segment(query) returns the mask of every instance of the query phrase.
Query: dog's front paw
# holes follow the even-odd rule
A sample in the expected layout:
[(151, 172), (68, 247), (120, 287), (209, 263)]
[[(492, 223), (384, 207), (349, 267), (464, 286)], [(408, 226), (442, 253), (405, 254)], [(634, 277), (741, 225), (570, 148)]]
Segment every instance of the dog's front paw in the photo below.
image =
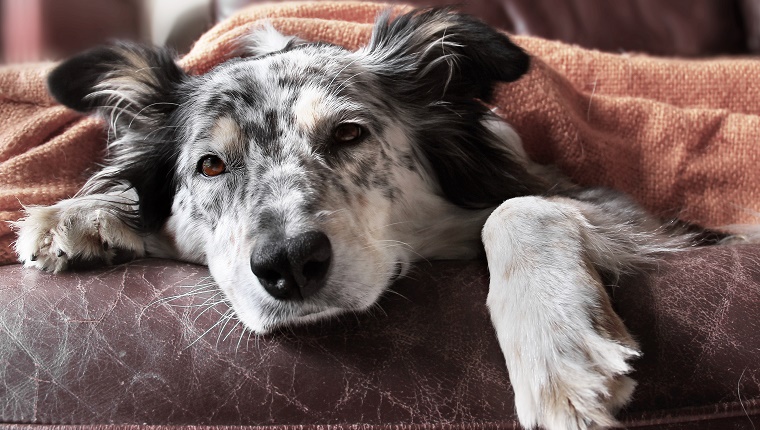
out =
[(48, 271), (58, 272), (67, 269), (71, 260), (75, 259), (87, 261), (98, 260), (110, 263), (115, 255), (115, 247), (141, 251), (144, 247), (142, 239), (133, 231), (127, 228), (107, 208), (91, 207), (69, 201), (65, 201), (53, 206), (25, 208), (26, 216), (14, 224), (18, 232), (18, 238), (15, 244), (15, 249), (20, 260), (26, 266)]
[(18, 239), (15, 244), (15, 248), (20, 260), (28, 267), (34, 267), (42, 270), (57, 272), (64, 270), (68, 267), (70, 259), (77, 257), (88, 259), (98, 259), (109, 260), (109, 249), (110, 245), (102, 240), (98, 232), (97, 224), (88, 226), (86, 213), (76, 213), (56, 205), (44, 207), (32, 207), (26, 208), (26, 216), (14, 225), (18, 230)]
[(635, 381), (625, 375), (632, 370), (628, 361), (640, 355), (634, 347), (624, 345), (599, 334), (594, 329), (584, 332), (566, 333), (561, 336), (552, 336), (552, 341), (544, 344), (545, 354), (536, 357), (533, 363), (526, 362), (526, 357), (512, 357), (510, 365), (510, 375), (515, 393), (516, 410), (521, 424), (528, 429), (538, 426), (548, 429), (592, 429), (618, 426), (614, 414), (629, 401), (636, 385)]

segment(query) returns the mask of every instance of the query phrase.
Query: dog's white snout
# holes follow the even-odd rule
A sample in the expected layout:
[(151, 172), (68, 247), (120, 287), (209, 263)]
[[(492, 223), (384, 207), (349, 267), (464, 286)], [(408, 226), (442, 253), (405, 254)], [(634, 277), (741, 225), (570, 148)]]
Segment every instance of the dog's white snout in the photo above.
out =
[(308, 298), (316, 293), (324, 287), (332, 258), (332, 248), (331, 243), (327, 235), (319, 231), (309, 231), (290, 238), (284, 238), (273, 236), (259, 239), (256, 244), (252, 253), (250, 262), (252, 271), (266, 291), (274, 298), (280, 300), (298, 300)]

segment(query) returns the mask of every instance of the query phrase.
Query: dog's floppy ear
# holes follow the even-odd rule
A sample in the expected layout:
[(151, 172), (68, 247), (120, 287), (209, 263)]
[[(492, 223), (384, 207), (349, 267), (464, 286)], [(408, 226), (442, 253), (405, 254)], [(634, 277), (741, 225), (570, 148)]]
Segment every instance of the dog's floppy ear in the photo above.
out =
[(107, 117), (114, 118), (118, 117), (131, 124), (154, 120), (160, 120), (173, 112), (177, 104), (177, 88), (188, 76), (175, 62), (172, 53), (166, 49), (149, 47), (132, 43), (121, 42), (113, 45), (95, 48), (64, 61), (48, 75), (48, 90), (61, 104), (81, 112), (90, 113), (99, 113)]
[(471, 16), (457, 13), (447, 8), (417, 10), (392, 19), (389, 11), (383, 12), (376, 22), (369, 45), (365, 49), (368, 66), (376, 73), (404, 83), (395, 87), (396, 93), (408, 91), (428, 102), (457, 98), (476, 98), (488, 102), (494, 85), (498, 81), (509, 82), (516, 80), (528, 70), (530, 62), (529, 56), (506, 36)]
[(382, 14), (377, 21), (369, 45), (360, 52), (363, 63), (377, 77), (383, 91), (401, 102), (404, 121), (410, 122), (416, 152), (435, 176), (443, 194), (452, 202), (465, 208), (486, 208), (495, 206), (510, 198), (542, 191), (543, 183), (528, 172), (517, 155), (484, 124), (490, 113), (483, 103), (490, 101), (494, 85), (498, 82), (514, 81), (527, 72), (530, 63), (529, 56), (502, 34), (470, 16), (456, 13), (449, 9), (421, 9), (392, 19), (389, 12)]
[(135, 189), (139, 197), (139, 222), (142, 228), (150, 230), (159, 228), (170, 213), (174, 190), (174, 176), (176, 160), (176, 125), (172, 124), (174, 113), (182, 101), (182, 85), (189, 77), (174, 61), (172, 53), (164, 49), (148, 47), (131, 43), (119, 43), (90, 50), (61, 63), (48, 76), (48, 91), (63, 105), (84, 113), (96, 113), (110, 121), (112, 138), (104, 168), (95, 174), (88, 183), (88, 192), (106, 192), (113, 187), (127, 184)]

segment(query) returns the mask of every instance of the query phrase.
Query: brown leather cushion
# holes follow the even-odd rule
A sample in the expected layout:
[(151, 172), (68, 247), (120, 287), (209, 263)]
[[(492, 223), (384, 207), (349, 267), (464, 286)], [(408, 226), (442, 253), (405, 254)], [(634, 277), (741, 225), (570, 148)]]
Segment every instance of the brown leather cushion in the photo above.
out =
[[(472, 0), (468, 1), (450, 0), (386, 0), (393, 3), (403, 3), (421, 6), (437, 6), (454, 5), (462, 11), (476, 16), (493, 26), (518, 34), (530, 35), (577, 44), (589, 48), (612, 52), (644, 52), (655, 55), (672, 56), (705, 56), (726, 54), (747, 53), (748, 42), (756, 53), (760, 50), (758, 0), (752, 0), (632, 0), (621, 1), (599, 0)], [(264, 0), (215, 0), (216, 17), (220, 20), (228, 17), (238, 9), (253, 3), (264, 3)]]
[[(83, 424), (126, 423), (175, 424), (398, 424), (408, 428), (411, 424), (516, 426), (507, 374), (484, 303), (487, 292), (487, 271), (483, 262), (440, 262), (421, 265), (409, 278), (399, 282), (372, 312), (261, 337), (250, 336), (232, 321), (215, 326), (226, 309), (222, 304), (207, 309), (200, 303), (215, 303), (220, 297), (203, 267), (159, 260), (145, 260), (108, 268), (54, 276), (10, 265), (0, 268), (0, 396), (3, 400), (0, 422)], [(639, 386), (633, 402), (621, 417), (630, 425), (675, 428), (703, 428), (749, 428), (760, 423), (760, 323), (757, 318), (760, 307), (760, 246), (726, 246), (690, 250), (666, 259), (655, 276), (629, 279), (613, 291), (618, 310), (643, 347), (644, 355), (636, 364)], [(193, 285), (205, 291), (192, 296)]]

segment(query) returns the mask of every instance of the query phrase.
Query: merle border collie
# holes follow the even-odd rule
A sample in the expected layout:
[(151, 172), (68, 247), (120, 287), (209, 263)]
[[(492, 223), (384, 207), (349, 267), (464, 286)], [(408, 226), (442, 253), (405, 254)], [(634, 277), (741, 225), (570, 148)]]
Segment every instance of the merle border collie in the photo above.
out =
[(59, 64), (48, 77), (49, 90), (60, 103), (79, 111), (100, 115), (110, 124), (107, 159), (76, 196), (47, 207), (26, 207), (26, 217), (18, 222), (17, 253), (26, 266), (58, 273), (75, 261), (111, 261), (119, 251), (206, 264), (240, 321), (256, 333), (370, 308), (384, 291), (419, 259), (469, 259), (485, 252), (491, 276), (487, 303), (514, 389), (518, 418), (525, 428), (578, 429), (615, 426), (614, 412), (629, 401), (635, 386), (629, 361), (639, 355), (638, 347), (611, 306), (603, 281), (644, 268), (661, 254), (680, 249), (694, 242), (694, 237), (651, 216), (624, 195), (610, 190), (575, 186), (552, 167), (535, 164), (527, 157), (518, 134), (487, 107), (496, 83), (517, 81), (529, 68), (529, 56), (505, 36), (473, 18), (447, 9), (424, 9), (394, 17), (385, 12), (377, 20), (369, 43), (358, 51), (283, 35), (264, 24), (240, 41), (235, 56), (199, 77), (185, 73), (167, 50), (124, 43), (94, 49)]

